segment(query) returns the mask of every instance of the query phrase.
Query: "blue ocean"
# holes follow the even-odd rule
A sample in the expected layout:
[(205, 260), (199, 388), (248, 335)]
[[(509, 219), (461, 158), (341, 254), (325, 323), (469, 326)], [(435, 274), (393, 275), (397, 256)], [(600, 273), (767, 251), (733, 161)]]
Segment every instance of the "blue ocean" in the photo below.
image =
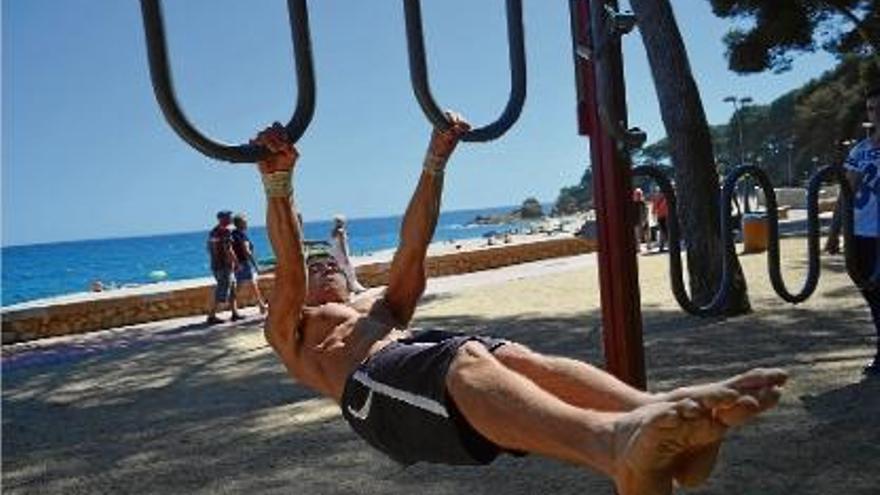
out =
[[(203, 231), (129, 238), (78, 241), (2, 247), (2, 306), (58, 295), (87, 291), (93, 281), (100, 280), (105, 286), (116, 287), (145, 284), (162, 280), (180, 280), (211, 276), (205, 243), (210, 225)], [(393, 248), (397, 246), (401, 216), (376, 218), (348, 219), (349, 245), (354, 255), (362, 255)], [(434, 241), (442, 241), (480, 238), (493, 231), (499, 232), (518, 227), (515, 225), (476, 225), (472, 223), (476, 216), (508, 213), (516, 208), (512, 206), (472, 210), (449, 211), (440, 215)], [(258, 259), (273, 258), (265, 227), (251, 227), (249, 231)], [(311, 240), (328, 239), (332, 221), (305, 222), (304, 228), (306, 238)]]

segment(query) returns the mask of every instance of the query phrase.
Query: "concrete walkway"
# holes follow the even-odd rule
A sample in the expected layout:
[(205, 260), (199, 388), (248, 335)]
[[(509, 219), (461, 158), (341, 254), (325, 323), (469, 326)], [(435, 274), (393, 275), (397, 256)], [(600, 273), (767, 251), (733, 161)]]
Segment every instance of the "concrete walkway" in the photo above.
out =
[[(403, 469), (372, 450), (349, 430), (334, 404), (289, 381), (264, 342), (257, 315), (240, 324), (203, 327), (200, 318), (186, 318), (3, 348), (3, 493), (91, 494), (96, 493), (238, 493), (365, 494), (397, 493), (442, 494), (612, 494), (609, 483), (589, 471), (538, 458), (503, 458), (489, 467), (467, 468), (421, 465)], [(667, 278), (668, 262), (662, 255), (642, 255), (640, 261), (645, 343), (651, 389), (719, 378), (756, 366), (780, 366), (789, 369), (793, 379), (778, 410), (746, 428), (731, 433), (715, 475), (697, 494), (876, 494), (880, 481), (880, 380), (864, 381), (859, 373), (873, 353), (873, 330), (865, 304), (847, 279), (841, 257), (825, 258), (819, 289), (809, 301), (796, 307), (779, 302), (770, 290), (763, 255), (742, 256), (755, 312), (732, 320), (702, 320), (683, 314), (672, 299)], [(587, 255), (433, 280), (415, 321), (417, 326), (487, 332), (520, 341), (540, 351), (562, 354), (601, 364), (601, 335), (595, 255)], [(792, 286), (801, 283), (805, 263), (803, 239), (784, 240), (786, 278)]]

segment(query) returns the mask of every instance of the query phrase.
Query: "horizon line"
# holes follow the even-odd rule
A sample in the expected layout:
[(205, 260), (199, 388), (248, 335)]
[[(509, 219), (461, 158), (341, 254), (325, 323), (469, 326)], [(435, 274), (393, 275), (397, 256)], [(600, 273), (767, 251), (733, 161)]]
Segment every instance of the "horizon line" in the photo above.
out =
[[(32, 247), (47, 245), (98, 241), (121, 240), (127, 240), (162, 236), (166, 236), (195, 233), (201, 231), (202, 229), (190, 230), (163, 232), (157, 232), (149, 234), (142, 234), (113, 236), (105, 237), (52, 240), (11, 244), (4, 244), (0, 245), (0, 249)], [(483, 210), (501, 208), (515, 208), (520, 205), (498, 205), (494, 206), (474, 207), (461, 208), (441, 211), (441, 215), (445, 213)], [(396, 214), (384, 214), (372, 216), (354, 217), (346, 216), (348, 221), (357, 220), (370, 220), (400, 217), (403, 213)], [(304, 219), (304, 223), (332, 222), (332, 215), (325, 220)], [(551, 205), (555, 201), (541, 201), (541, 205)], [(252, 225), (255, 228), (265, 228), (266, 224)]]

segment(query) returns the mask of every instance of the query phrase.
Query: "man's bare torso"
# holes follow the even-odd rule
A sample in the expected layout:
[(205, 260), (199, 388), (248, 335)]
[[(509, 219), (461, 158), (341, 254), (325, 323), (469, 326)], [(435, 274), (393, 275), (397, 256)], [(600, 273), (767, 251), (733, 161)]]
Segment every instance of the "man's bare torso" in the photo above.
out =
[(351, 304), (329, 303), (320, 306), (304, 308), (294, 342), (293, 363), (285, 363), (297, 381), (339, 402), (341, 398), (346, 380), (353, 370), (368, 357), (392, 341), (408, 334), (407, 330), (401, 330), (381, 298), (372, 298)]

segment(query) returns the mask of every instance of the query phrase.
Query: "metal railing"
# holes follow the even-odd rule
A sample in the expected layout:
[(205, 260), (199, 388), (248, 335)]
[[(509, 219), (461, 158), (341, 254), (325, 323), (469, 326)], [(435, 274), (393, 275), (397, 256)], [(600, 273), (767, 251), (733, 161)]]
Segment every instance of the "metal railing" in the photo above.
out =
[[(170, 66), (160, 0), (141, 0), (141, 5), (152, 84), (157, 101), (167, 121), (182, 139), (207, 156), (234, 163), (255, 162), (266, 156), (268, 151), (261, 147), (247, 144), (231, 145), (215, 142), (203, 134), (190, 123), (176, 99)], [(296, 110), (286, 126), (288, 137), (294, 143), (302, 136), (312, 119), (315, 105), (315, 84), (306, 0), (287, 0), (294, 52), (298, 89)]]

